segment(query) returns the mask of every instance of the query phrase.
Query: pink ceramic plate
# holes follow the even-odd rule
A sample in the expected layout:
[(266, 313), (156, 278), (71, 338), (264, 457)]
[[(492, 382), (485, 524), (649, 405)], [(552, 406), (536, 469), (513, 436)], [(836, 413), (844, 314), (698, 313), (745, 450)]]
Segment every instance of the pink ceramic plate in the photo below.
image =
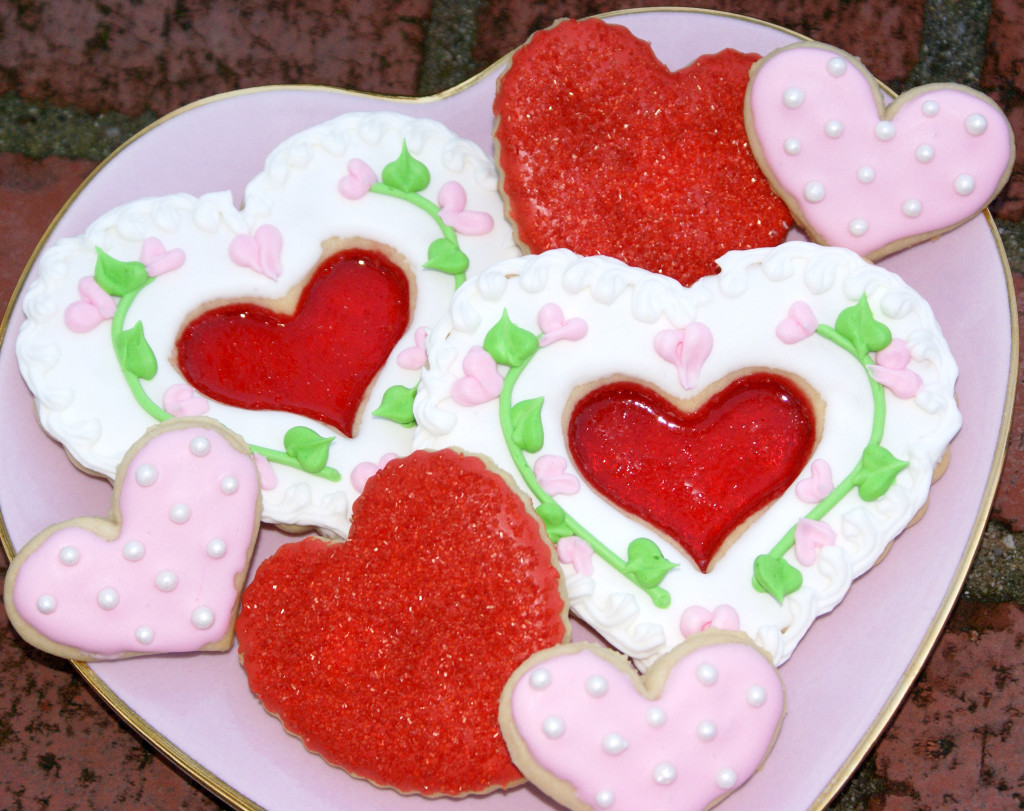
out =
[[(929, 298), (962, 369), (957, 390), (965, 424), (952, 446), (952, 461), (923, 520), (901, 536), (883, 564), (859, 580), (837, 610), (817, 622), (781, 672), (788, 690), (788, 713), (776, 746), (761, 773), (720, 807), (732, 811), (765, 807), (804, 808), (824, 804), (855, 767), (898, 705), (934, 642), (958, 592), (984, 525), (1001, 465), (1017, 363), (1016, 319), (1005, 259), (990, 219), (984, 214), (949, 234), (883, 261)], [(127, 721), (207, 787), (240, 808), (293, 809), (408, 809), (425, 807), (426, 801), (372, 788), (308, 754), (251, 696), (235, 655), (231, 654), (140, 658), (79, 669)], [(104, 163), (66, 207), (42, 245), (78, 233), (107, 209), (142, 196), (233, 190), (236, 200), (275, 144), (298, 131), (347, 111), (388, 109), (435, 118), (490, 150), (491, 104), (500, 64), (444, 95), (416, 101), (366, 96), (322, 88), (273, 88), (231, 94), (196, 104), (163, 119)], [(19, 377), (13, 341), (23, 317), (14, 304), (0, 350), (0, 419), (5, 427), (5, 445), (0, 464), (0, 502), (8, 554), (50, 523), (80, 515), (104, 514), (108, 509), (110, 485), (80, 473), (35, 423), (31, 396)], [(615, 15), (615, 20), (651, 42), (660, 58), (672, 68), (682, 67), (702, 53), (728, 47), (764, 53), (798, 38), (790, 32), (746, 19), (706, 12), (654, 10)], [(477, 806), (486, 810), (545, 808), (551, 805), (530, 787), (480, 798), (433, 801), (430, 808)], [(255, 565), (272, 553), (286, 536), (264, 529), (258, 545)]]

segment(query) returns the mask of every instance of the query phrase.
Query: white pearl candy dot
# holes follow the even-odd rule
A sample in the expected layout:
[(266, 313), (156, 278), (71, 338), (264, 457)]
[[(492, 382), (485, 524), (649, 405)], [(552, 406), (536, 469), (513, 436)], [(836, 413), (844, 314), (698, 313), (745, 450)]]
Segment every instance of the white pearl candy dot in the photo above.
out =
[(226, 554), (227, 548), (226, 542), (218, 538), (214, 538), (209, 541), (206, 547), (207, 554), (210, 558), (219, 559), (223, 557)]
[(116, 608), (119, 602), (119, 595), (115, 588), (109, 587), (105, 587), (98, 592), (97, 597), (97, 602), (101, 608), (108, 611)]
[(866, 184), (873, 182), (876, 176), (874, 168), (870, 166), (864, 165), (857, 170), (857, 177), (860, 182)]
[(790, 109), (797, 109), (804, 103), (806, 96), (803, 90), (797, 87), (790, 87), (784, 91), (782, 100), (784, 105)]
[(793, 137), (785, 139), (783, 146), (784, 151), (789, 155), (792, 156), (799, 154), (802, 149), (802, 144), (799, 139)]
[(162, 570), (155, 576), (155, 584), (158, 589), (163, 592), (169, 592), (174, 590), (178, 584), (178, 578), (175, 572), (168, 570)]
[(824, 131), (825, 131), (826, 136), (833, 139), (838, 138), (843, 134), (844, 130), (843, 124), (840, 121), (833, 119), (826, 122)]
[(544, 668), (537, 668), (530, 674), (529, 681), (530, 686), (535, 690), (542, 690), (550, 686), (552, 679), (550, 671)]
[(39, 612), (43, 614), (49, 614), (54, 612), (57, 607), (57, 603), (55, 597), (49, 594), (44, 594), (39, 596), (36, 602), (36, 607)]
[(61, 548), (59, 554), (59, 558), (62, 564), (66, 566), (74, 566), (79, 562), (80, 556), (78, 549), (70, 544)]
[(754, 707), (760, 707), (767, 701), (767, 694), (764, 688), (759, 685), (753, 685), (746, 691), (746, 701), (749, 706)]
[(211, 448), (210, 440), (204, 436), (195, 436), (190, 442), (189, 447), (192, 454), (198, 457), (206, 456), (210, 452)]
[(614, 804), (615, 800), (614, 794), (609, 790), (600, 790), (595, 796), (595, 802), (598, 807), (603, 808), (609, 808)]
[(937, 115), (939, 111), (939, 106), (937, 102), (933, 100), (928, 100), (923, 103), (921, 109), (924, 116), (933, 117)]
[(607, 681), (603, 676), (595, 675), (588, 678), (585, 685), (586, 692), (593, 697), (602, 697), (607, 693), (608, 687)]
[(557, 716), (548, 716), (542, 723), (542, 731), (548, 738), (555, 739), (564, 734), (565, 730), (565, 724), (564, 720)]
[(190, 507), (182, 503), (176, 503), (169, 509), (169, 517), (172, 522), (178, 524), (184, 524), (189, 520), (191, 513)]
[(628, 748), (628, 742), (621, 734), (615, 733), (608, 733), (602, 740), (602, 749), (607, 753), (613, 755), (620, 754)]
[(808, 202), (815, 203), (819, 202), (825, 198), (825, 189), (824, 184), (818, 181), (809, 181), (805, 186), (803, 192), (804, 197)]
[(856, 236), (863, 236), (868, 230), (868, 222), (862, 218), (856, 218), (849, 223), (848, 229), (851, 235)]
[(659, 785), (666, 786), (672, 784), (676, 779), (678, 775), (676, 768), (670, 763), (664, 762), (657, 765), (653, 771), (653, 779)]
[(983, 134), (987, 128), (987, 119), (981, 114), (976, 113), (968, 116), (965, 120), (965, 128), (969, 134), (977, 136)]
[(721, 788), (725, 790), (733, 788), (737, 782), (737, 776), (734, 770), (730, 768), (724, 768), (716, 775), (716, 784)]
[(930, 144), (920, 144), (915, 151), (915, 157), (918, 162), (927, 163), (933, 159), (935, 154), (934, 149)]
[(149, 626), (144, 625), (138, 627), (135, 632), (135, 638), (141, 645), (149, 645), (153, 642), (155, 635), (153, 628)]
[(220, 488), (221, 492), (227, 495), (231, 495), (237, 492), (239, 488), (239, 480), (234, 475), (227, 475), (220, 481)]
[(191, 621), (194, 627), (200, 630), (205, 630), (210, 628), (214, 623), (215, 618), (212, 610), (205, 606), (200, 606), (193, 610), (191, 617)]
[(123, 557), (127, 560), (134, 562), (142, 559), (145, 553), (145, 547), (143, 543), (137, 540), (133, 540), (125, 544), (122, 551)]
[(148, 463), (140, 465), (136, 470), (135, 477), (138, 484), (143, 487), (148, 487), (155, 483), (158, 478), (158, 470), (155, 465)]
[(875, 125), (875, 136), (881, 140), (887, 141), (892, 139), (895, 135), (895, 125), (890, 121), (882, 121)]
[(645, 714), (645, 719), (648, 725), (655, 728), (663, 726), (666, 722), (667, 718), (666, 712), (661, 707), (650, 707)]
[(954, 190), (962, 196), (966, 196), (972, 193), (975, 189), (975, 181), (972, 175), (966, 174), (960, 174), (954, 181)]
[(847, 67), (847, 62), (840, 57), (831, 57), (827, 63), (827, 70), (829, 74), (837, 78), (845, 74)]
[(911, 218), (916, 218), (922, 213), (922, 202), (913, 198), (908, 198), (902, 205), (901, 209), (904, 215)]
[(717, 682), (718, 676), (718, 671), (711, 663), (703, 663), (697, 667), (696, 677), (699, 682), (705, 686), (712, 686)]
[(699, 739), (706, 742), (713, 740), (717, 733), (717, 729), (714, 723), (710, 721), (702, 721), (697, 728), (697, 735)]

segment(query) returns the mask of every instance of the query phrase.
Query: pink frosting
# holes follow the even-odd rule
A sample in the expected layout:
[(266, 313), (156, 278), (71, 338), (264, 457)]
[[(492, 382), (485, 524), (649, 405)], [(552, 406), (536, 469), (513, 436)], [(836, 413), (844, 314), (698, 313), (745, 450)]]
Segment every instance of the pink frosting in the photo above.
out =
[(13, 591), (13, 603), (21, 618), (49, 640), (101, 658), (132, 652), (146, 653), (195, 651), (224, 637), (233, 624), (240, 577), (247, 567), (256, 520), (259, 483), (254, 460), (231, 446), (219, 432), (205, 427), (190, 427), (156, 433), (128, 463), (120, 491), (121, 529), (111, 541), (79, 525), (70, 525), (53, 532), (20, 563)]
[(515, 684), (511, 696), (512, 718), (532, 757), (547, 771), (573, 785), (579, 799), (592, 808), (680, 811), (702, 808), (747, 780), (759, 767), (773, 741), (785, 707), (782, 682), (772, 665), (751, 645), (729, 642), (700, 646), (677, 661), (658, 696), (651, 698), (639, 691), (631, 675), (585, 646), (540, 661)]
[(676, 366), (680, 384), (685, 389), (690, 390), (697, 386), (701, 368), (709, 355), (713, 346), (713, 337), (707, 326), (699, 322), (693, 322), (681, 330), (666, 330), (658, 333), (655, 337), (655, 349), (658, 355)]
[(545, 346), (560, 340), (576, 341), (586, 336), (588, 329), (588, 325), (584, 319), (577, 317), (566, 319), (560, 306), (554, 302), (550, 302), (542, 307), (538, 313), (537, 320), (543, 334), (539, 340), (540, 346)]
[(835, 544), (836, 536), (834, 531), (826, 522), (804, 518), (800, 518), (797, 523), (794, 535), (795, 539), (794, 552), (798, 562), (805, 566), (811, 566), (816, 562), (819, 548)]
[(816, 504), (827, 496), (834, 488), (831, 467), (826, 459), (816, 459), (811, 466), (811, 475), (798, 481), (795, 488), (795, 494), (802, 502)]
[(442, 186), (438, 193), (439, 215), (444, 223), (459, 233), (467, 235), (485, 235), (493, 229), (493, 218), (485, 212), (466, 210), (467, 197), (464, 187), (456, 181), (449, 181)]
[(459, 406), (471, 406), (481, 404), (496, 398), (500, 395), (504, 380), (498, 371), (496, 361), (483, 347), (475, 346), (468, 350), (463, 361), (464, 376), (455, 381), (452, 387), (452, 398)]
[(229, 245), (229, 256), (235, 264), (255, 270), (273, 280), (277, 279), (282, 272), (281, 257), (283, 238), (279, 230), (273, 225), (261, 225), (252, 235), (242, 234), (236, 236)]
[(908, 91), (881, 114), (876, 82), (855, 59), (832, 48), (810, 44), (780, 50), (765, 60), (749, 87), (749, 124), (763, 155), (762, 165), (781, 187), (812, 230), (828, 244), (845, 247), (874, 259), (893, 243), (951, 227), (983, 208), (1003, 184), (1012, 158), (1012, 132), (1005, 116), (990, 99), (967, 88), (934, 85)]

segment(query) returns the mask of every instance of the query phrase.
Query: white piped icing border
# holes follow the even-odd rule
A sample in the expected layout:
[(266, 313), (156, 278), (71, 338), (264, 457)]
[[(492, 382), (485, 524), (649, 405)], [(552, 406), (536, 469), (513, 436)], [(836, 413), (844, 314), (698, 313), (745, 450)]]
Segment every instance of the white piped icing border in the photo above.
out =
[[(433, 329), (427, 344), (430, 368), (424, 369), (415, 405), (417, 448), (454, 446), (489, 456), (527, 488), (551, 477), (580, 485), (577, 493), (555, 489), (554, 501), (625, 561), (629, 542), (639, 536), (655, 537), (665, 559), (676, 565), (659, 584), (672, 598), (668, 608), (658, 608), (650, 595), (575, 538), (563, 537), (558, 546), (573, 611), (644, 668), (699, 627), (738, 625), (779, 664), (786, 661), (815, 618), (837, 606), (855, 578), (868, 570), (926, 502), (934, 469), (962, 422), (953, 397), (957, 368), (929, 305), (897, 276), (845, 250), (792, 241), (777, 248), (728, 253), (718, 261), (723, 271), (688, 288), (605, 257), (583, 258), (563, 250), (506, 261), (488, 269), (454, 296), (448, 318)], [(563, 410), (576, 386), (624, 373), (678, 397), (694, 395), (707, 385), (747, 368), (766, 368), (799, 376), (824, 398), (825, 417), (820, 443), (797, 481), (750, 525), (706, 575), (701, 573), (684, 553), (590, 489), (575, 468), (563, 431)], [(817, 525), (801, 527), (805, 564), (797, 560), (795, 546), (780, 556), (803, 576), (801, 585), (780, 601), (750, 586), (757, 557), (769, 552), (814, 505), (812, 466), (824, 459), (836, 484), (857, 465), (872, 437), (873, 389), (884, 391), (886, 417), (880, 447), (906, 463), (880, 497), (865, 501), (856, 488), (846, 492)], [(509, 369), (496, 363), (497, 380), (465, 360), (476, 355), (504, 311), (512, 325), (541, 336), (541, 346), (517, 374), (511, 404), (541, 396), (542, 446), (522, 454), (519, 467), (501, 431), (498, 392)], [(815, 324), (834, 325), (841, 312), (857, 304), (863, 295), (875, 319), (889, 328), (903, 359), (872, 354), (871, 371), (888, 382), (874, 387), (862, 362), (813, 331)], [(655, 348), (660, 333), (683, 333), (694, 324), (703, 325), (713, 340), (705, 358), (689, 365), (671, 362)], [(795, 302), (804, 302), (816, 323), (802, 326), (790, 311)], [(560, 476), (536, 465), (543, 456), (560, 460)], [(551, 303), (560, 307), (559, 320), (541, 314)], [(892, 393), (902, 383), (910, 386), (899, 397)]]
[[(195, 197), (183, 194), (135, 201), (102, 215), (80, 236), (59, 241), (41, 256), (22, 300), (27, 319), (16, 341), (20, 370), (34, 396), (40, 422), (82, 468), (112, 477), (127, 448), (155, 421), (133, 398), (112, 349), (110, 322), (96, 312), (111, 304), (78, 285), (95, 274), (98, 247), (120, 262), (139, 262), (154, 237), (165, 254), (151, 259), (150, 274), (171, 267), (138, 292), (127, 312), (125, 327), (141, 322), (158, 367), (154, 378), (141, 382), (145, 393), (158, 405), (173, 390), (188, 408), (196, 405), (171, 361), (177, 335), (189, 313), (206, 304), (223, 300), (280, 298), (316, 268), (326, 239), (365, 239), (391, 247), (407, 260), (417, 282), (410, 326), (371, 387), (358, 434), (351, 440), (318, 422), (283, 412), (242, 410), (209, 401), (207, 415), (221, 421), (254, 445), (280, 449), (285, 431), (300, 425), (332, 440), (326, 465), (342, 474), (337, 483), (282, 464), (271, 465), (276, 485), (264, 493), (264, 521), (287, 525), (313, 526), (335, 536), (347, 533), (351, 502), (358, 493), (352, 474), (357, 465), (376, 466), (385, 453), (408, 453), (412, 431), (388, 420), (370, 416), (390, 386), (415, 387), (420, 373), (413, 363), (397, 364), (400, 352), (416, 348), (416, 329), (432, 325), (445, 311), (455, 285), (453, 275), (423, 268), (431, 244), (443, 235), (437, 219), (403, 199), (368, 191), (368, 187), (406, 146), (411, 156), (429, 167), (430, 179), (420, 196), (437, 204), (448, 193), (451, 227), (468, 261), (467, 276), (519, 253), (504, 218), (494, 162), (473, 142), (459, 138), (437, 121), (384, 112), (346, 114), (290, 137), (269, 155), (264, 170), (247, 185), (241, 209), (235, 209), (229, 191)], [(72, 304), (99, 323), (88, 331), (73, 332), (64, 321)], [(230, 254), (240, 237), (252, 250)], [(492, 226), (480, 234), (479, 215)], [(360, 162), (372, 175), (360, 174)]]

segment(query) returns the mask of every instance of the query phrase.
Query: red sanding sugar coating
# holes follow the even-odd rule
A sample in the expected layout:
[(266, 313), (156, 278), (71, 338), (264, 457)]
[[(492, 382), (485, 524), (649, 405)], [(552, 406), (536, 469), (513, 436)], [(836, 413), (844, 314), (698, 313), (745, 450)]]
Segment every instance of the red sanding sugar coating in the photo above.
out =
[(284, 546), (260, 566), (251, 585), (244, 591), (236, 631), (250, 688), (287, 729), (304, 740), (308, 748), (355, 775), (402, 792), (453, 795), (484, 792), (523, 779), (511, 761), (497, 723), (500, 692), (513, 670), (533, 652), (566, 641), (568, 628), (559, 574), (536, 520), (502, 478), (477, 459), (446, 451), (416, 453), (392, 462), (371, 479), (355, 504), (349, 541), (332, 543), (313, 538)]
[(782, 376), (759, 372), (738, 379), (707, 400), (701, 408), (687, 414), (647, 387), (632, 382), (612, 383), (590, 391), (574, 407), (568, 427), (568, 441), (574, 460), (585, 479), (608, 499), (662, 531), (678, 543), (704, 572), (729, 534), (753, 514), (782, 494), (808, 462), (816, 441), (815, 415), (802, 390)]
[(378, 252), (352, 249), (332, 254), (318, 268), (305, 287), (292, 316), (252, 303), (236, 302), (207, 311), (186, 325), (177, 342), (177, 363), (183, 375), (195, 389), (214, 400), (246, 409), (274, 409), (299, 414), (331, 425), (350, 438), (364, 393), (406, 329), (410, 318), (410, 295), (408, 279), (403, 271)]
[(742, 116), (750, 66), (758, 57), (729, 50), (703, 57), (673, 74), (657, 59), (648, 43), (636, 38), (627, 28), (597, 20), (565, 21), (537, 34), (513, 55), (508, 71), (502, 76), (494, 106), (497, 142), (504, 189), (520, 241), (533, 252), (562, 247), (584, 255), (607, 254), (635, 266), (673, 276), (685, 284), (718, 271), (714, 260), (729, 250), (777, 245), (785, 236), (792, 220), (783, 202), (772, 193), (749, 148)]

